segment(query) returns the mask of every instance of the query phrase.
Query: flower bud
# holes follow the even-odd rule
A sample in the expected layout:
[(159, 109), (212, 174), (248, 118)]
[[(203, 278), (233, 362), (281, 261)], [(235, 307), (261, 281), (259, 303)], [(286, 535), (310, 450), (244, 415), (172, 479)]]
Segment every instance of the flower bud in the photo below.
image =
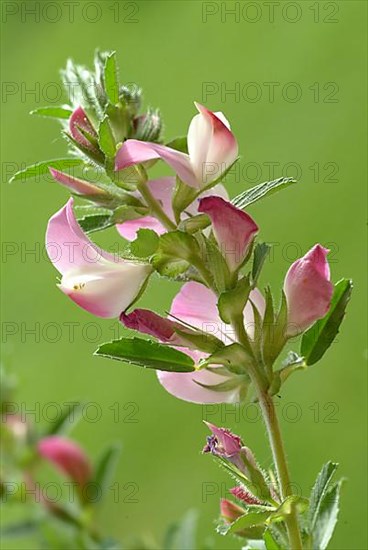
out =
[(303, 257), (294, 262), (289, 269), (286, 275), (284, 283), (284, 291), (286, 296), (288, 307), (288, 325), (287, 336), (290, 337), (303, 332), (313, 323), (324, 316), (328, 312), (333, 294), (333, 286), (330, 280), (330, 269), (326, 258), (329, 250), (317, 244)]
[(78, 107), (72, 114), (69, 120), (69, 128), (71, 136), (80, 144), (84, 147), (93, 148), (91, 143), (88, 139), (84, 134), (85, 133), (96, 139), (98, 138), (97, 134), (95, 130), (82, 107)]
[(50, 436), (40, 440), (38, 444), (38, 451), (41, 456), (53, 464), (59, 470), (81, 486), (83, 486), (91, 479), (92, 471), (91, 465), (89, 459), (83, 450), (74, 442), (64, 437), (56, 436)]
[(159, 141), (162, 129), (162, 123), (160, 115), (158, 110), (154, 110), (149, 109), (147, 113), (134, 118), (133, 123), (134, 132), (133, 137), (139, 140), (151, 142), (155, 142)]
[(222, 498), (220, 501), (220, 513), (222, 518), (228, 523), (233, 523), (237, 519), (245, 514), (245, 510), (236, 504), (231, 501), (227, 499)]

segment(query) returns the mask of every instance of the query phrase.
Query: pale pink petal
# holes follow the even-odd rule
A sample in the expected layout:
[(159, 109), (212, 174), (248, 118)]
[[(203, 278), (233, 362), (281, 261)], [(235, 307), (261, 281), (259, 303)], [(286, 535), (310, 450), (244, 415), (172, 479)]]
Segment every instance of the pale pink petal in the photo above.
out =
[(119, 150), (116, 156), (115, 165), (115, 170), (121, 170), (135, 164), (139, 164), (150, 160), (161, 159), (169, 165), (177, 174), (182, 181), (195, 188), (199, 186), (191, 165), (189, 157), (187, 154), (181, 152), (159, 144), (131, 139), (125, 142)]
[(225, 392), (219, 392), (204, 388), (195, 382), (196, 381), (206, 385), (215, 385), (223, 382), (227, 380), (225, 377), (218, 375), (207, 370), (202, 370), (194, 373), (173, 373), (161, 371), (157, 371), (158, 378), (163, 387), (170, 393), (176, 397), (183, 400), (195, 403), (235, 403), (239, 401), (239, 388)]
[(238, 155), (238, 147), (237, 142), (231, 130), (228, 122), (222, 113), (214, 113), (198, 103), (195, 104), (200, 114), (194, 117), (191, 123), (188, 133), (188, 149), (191, 162), (198, 181), (207, 184), (217, 178), (232, 165)]
[(252, 302), (257, 309), (263, 319), (265, 308), (265, 299), (257, 287), (250, 292), (249, 299), (244, 310), (244, 325), (247, 332), (250, 338), (253, 339), (255, 330), (255, 324), (253, 308), (250, 302)]
[(76, 221), (73, 211), (73, 200), (71, 197), (64, 207), (51, 217), (49, 221), (46, 233), (46, 249), (51, 261), (61, 274), (76, 268), (87, 267), (93, 268), (102, 258), (108, 261), (117, 262), (116, 258), (102, 250), (89, 240)]
[[(172, 206), (172, 196), (175, 185), (175, 177), (165, 177), (154, 180), (150, 180), (147, 184), (152, 194), (160, 203), (164, 211), (169, 218), (174, 221), (174, 216)], [(160, 235), (166, 232), (166, 228), (162, 225), (160, 221), (151, 216), (146, 216), (144, 217), (132, 220), (128, 220), (121, 224), (117, 224), (116, 227), (121, 235), (128, 240), (133, 241), (137, 236), (137, 231), (144, 228), (153, 230)]]
[(87, 181), (79, 179), (57, 170), (52, 168), (49, 168), (51, 174), (56, 181), (64, 186), (68, 188), (73, 192), (79, 195), (106, 195), (106, 192), (98, 187)]
[(288, 305), (288, 335), (291, 336), (302, 332), (308, 328), (312, 323), (321, 318), (328, 312), (331, 302), (333, 291), (333, 286), (330, 280), (330, 272), (327, 260), (328, 250), (317, 244), (303, 257), (294, 262), (288, 271), (285, 278), (284, 285), (284, 289)]
[(211, 196), (201, 199), (198, 211), (207, 214), (211, 220), (214, 233), (218, 244), (223, 255), (226, 259), (231, 270), (237, 269), (243, 262), (248, 252), (255, 235), (258, 231), (258, 227), (252, 218), (246, 213), (231, 204), (220, 197)]

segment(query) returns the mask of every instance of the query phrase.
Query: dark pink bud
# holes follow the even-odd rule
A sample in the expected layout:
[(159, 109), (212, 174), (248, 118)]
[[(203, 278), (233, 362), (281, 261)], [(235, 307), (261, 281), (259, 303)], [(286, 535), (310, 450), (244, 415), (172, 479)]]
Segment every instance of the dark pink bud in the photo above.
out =
[(92, 471), (91, 465), (89, 459), (83, 450), (74, 442), (64, 437), (58, 436), (50, 436), (40, 440), (38, 444), (38, 451), (41, 456), (56, 466), (60, 471), (68, 476), (82, 486), (86, 484), (91, 479)]
[(249, 492), (244, 488), (239, 486), (237, 486), (231, 489), (230, 488), (230, 493), (236, 497), (239, 500), (249, 505), (261, 505), (262, 503), (261, 501)]
[(82, 107), (78, 107), (72, 114), (69, 120), (69, 128), (71, 136), (82, 146), (88, 149), (94, 150), (95, 149), (92, 144), (87, 138), (81, 131), (80, 129), (89, 134), (93, 138), (97, 139), (97, 134), (95, 130)]

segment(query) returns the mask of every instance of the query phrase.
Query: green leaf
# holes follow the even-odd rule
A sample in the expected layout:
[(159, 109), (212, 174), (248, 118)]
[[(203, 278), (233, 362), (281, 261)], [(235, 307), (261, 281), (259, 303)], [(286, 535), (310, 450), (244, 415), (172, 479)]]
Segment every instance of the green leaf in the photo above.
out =
[(171, 277), (175, 277), (180, 274), (184, 273), (199, 255), (199, 247), (197, 242), (194, 237), (186, 233), (179, 231), (174, 231), (163, 234), (160, 238), (158, 250), (153, 259), (153, 267), (161, 274)]
[(76, 402), (71, 404), (71, 406), (66, 408), (55, 422), (50, 425), (46, 431), (46, 435), (63, 434), (68, 433), (73, 426), (78, 422), (81, 416), (82, 410), (82, 403)]
[(82, 218), (78, 219), (78, 223), (86, 234), (90, 233), (103, 230), (110, 227), (116, 223), (112, 219), (111, 214), (95, 214), (93, 215), (88, 215)]
[(318, 515), (312, 535), (313, 545), (313, 550), (326, 550), (334, 531), (338, 519), (341, 482), (335, 484), (332, 488), (327, 491), (321, 502)]
[(49, 167), (54, 168), (61, 171), (66, 168), (83, 165), (84, 163), (83, 159), (69, 158), (63, 159), (58, 159), (40, 162), (30, 166), (16, 173), (9, 181), (10, 183), (29, 180), (49, 173)]
[(109, 121), (109, 119), (106, 115), (101, 122), (99, 128), (98, 133), (99, 137), (98, 142), (100, 148), (103, 152), (109, 159), (114, 159), (116, 152), (116, 146), (115, 141)]
[(252, 283), (254, 287), (256, 284), (267, 256), (271, 247), (271, 246), (266, 243), (258, 243), (255, 247), (253, 256), (252, 277)]
[(303, 334), (300, 353), (304, 357), (306, 365), (312, 365), (319, 361), (330, 346), (334, 340), (339, 331), (340, 326), (344, 317), (346, 308), (351, 296), (353, 285), (351, 280), (347, 279), (342, 279), (336, 284), (329, 311), (323, 318), (318, 321), (308, 330)]
[(130, 249), (133, 255), (139, 258), (146, 258), (152, 256), (156, 251), (158, 247), (159, 243), (159, 237), (154, 231), (150, 229), (145, 229), (143, 228), (138, 230), (137, 234), (137, 238), (130, 244)]
[(210, 225), (210, 221), (207, 215), (203, 214), (198, 215), (189, 217), (179, 223), (179, 229), (185, 232), (192, 234), (204, 229)]
[(173, 195), (172, 200), (172, 205), (176, 221), (178, 224), (180, 221), (180, 214), (192, 203), (195, 198), (197, 194), (197, 190), (183, 182), (177, 177), (176, 180), (176, 184)]
[(70, 108), (64, 107), (53, 107), (45, 107), (36, 109), (31, 111), (30, 114), (39, 116), (55, 118), (60, 119), (69, 119), (73, 112)]
[(104, 73), (104, 77), (105, 89), (108, 99), (113, 106), (119, 102), (119, 88), (117, 72), (116, 53), (115, 51), (107, 55), (105, 64)]
[(184, 153), (188, 154), (187, 136), (183, 136), (175, 138), (165, 145), (168, 147)]
[(260, 184), (250, 189), (245, 191), (233, 198), (231, 202), (239, 209), (243, 209), (252, 204), (263, 198), (288, 187), (298, 182), (292, 178), (278, 178), (278, 179)]
[(321, 504), (331, 482), (333, 476), (337, 469), (338, 464), (330, 461), (325, 464), (320, 472), (312, 489), (310, 497), (310, 501), (309, 514), (308, 519), (310, 527), (310, 531), (313, 532), (319, 515)]
[(108, 447), (104, 450), (102, 454), (99, 458), (97, 463), (95, 467), (95, 473), (93, 481), (98, 487), (100, 489), (102, 498), (106, 494), (107, 490), (112, 482), (119, 458), (121, 453), (121, 449), (120, 445), (113, 444)]
[(207, 269), (214, 281), (218, 291), (221, 292), (229, 288), (231, 281), (231, 275), (226, 261), (219, 249), (217, 244), (211, 239), (202, 234), (198, 234), (197, 238), (201, 245), (202, 251)]
[(100, 345), (94, 354), (96, 355), (126, 362), (138, 366), (160, 370), (171, 372), (194, 372), (195, 368), (193, 360), (187, 355), (171, 347), (148, 340), (137, 338), (122, 338), (117, 340)]
[(266, 550), (282, 550), (282, 548), (275, 539), (270, 531), (267, 529), (264, 534), (263, 536), (266, 548)]

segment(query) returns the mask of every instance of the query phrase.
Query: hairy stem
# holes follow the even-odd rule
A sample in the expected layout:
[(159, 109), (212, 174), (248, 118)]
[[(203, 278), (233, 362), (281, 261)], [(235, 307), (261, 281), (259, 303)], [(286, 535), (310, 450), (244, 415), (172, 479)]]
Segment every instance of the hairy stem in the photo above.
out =
[[(279, 483), (282, 501), (293, 494), (283, 441), (279, 423), (272, 397), (268, 392), (268, 383), (258, 365), (254, 364), (249, 374), (255, 387), (266, 428)], [(296, 511), (293, 509), (290, 515), (285, 519), (290, 543), (290, 550), (303, 550), (301, 536)], [(239, 330), (239, 323), (234, 326), (239, 342), (247, 347), (249, 344), (248, 337), (244, 340), (243, 330)]]

